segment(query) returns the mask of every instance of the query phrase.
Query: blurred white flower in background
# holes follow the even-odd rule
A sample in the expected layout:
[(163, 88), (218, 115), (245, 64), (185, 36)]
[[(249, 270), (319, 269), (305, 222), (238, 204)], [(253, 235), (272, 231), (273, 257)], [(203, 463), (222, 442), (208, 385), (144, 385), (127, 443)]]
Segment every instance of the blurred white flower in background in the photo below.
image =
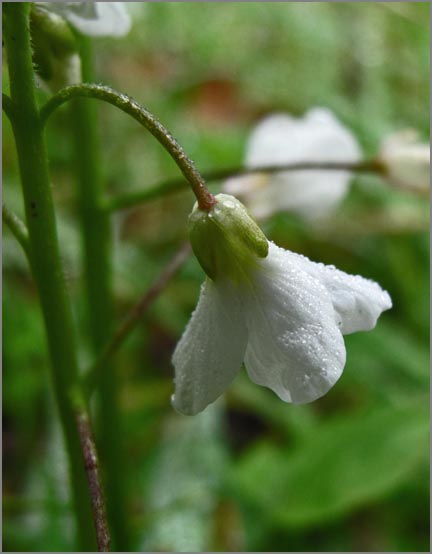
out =
[(195, 207), (190, 219), (192, 248), (206, 273), (212, 276), (203, 283), (197, 307), (173, 355), (176, 378), (173, 402), (176, 411), (193, 416), (218, 398), (237, 375), (243, 362), (251, 380), (272, 390), (285, 402), (304, 403), (319, 399), (334, 385), (341, 375), (345, 364), (346, 352), (342, 335), (372, 329), (381, 313), (392, 306), (389, 294), (373, 281), (338, 270), (334, 267), (312, 262), (308, 258), (283, 249), (268, 241), (238, 201), (227, 194), (216, 195), (217, 204), (207, 213)]
[(41, 2), (32, 4), (31, 21), (31, 28), (33, 51), (33, 58), (37, 75), (42, 86), (50, 92), (56, 92), (65, 86), (76, 84), (82, 82), (81, 65), (76, 38), (70, 25), (82, 34), (94, 37), (101, 36), (119, 37), (125, 35), (131, 27), (131, 20), (123, 4), (118, 2)]
[(409, 190), (421, 192), (427, 192), (430, 188), (430, 145), (426, 143), (420, 143), (417, 131), (410, 129), (406, 129), (395, 133), (387, 137), (383, 142), (380, 149), (378, 160), (382, 166), (389, 183), (395, 186)]
[[(282, 166), (299, 162), (358, 162), (361, 158), (361, 151), (353, 134), (337, 120), (330, 110), (322, 108), (313, 108), (302, 118), (296, 118), (286, 114), (275, 114), (267, 117), (256, 126), (249, 139), (246, 152), (245, 167), (250, 169), (268, 166)], [(240, 198), (256, 218), (263, 219), (281, 211), (290, 211), (309, 219), (321, 218), (329, 215), (346, 194), (349, 187), (350, 173), (346, 171), (316, 170), (303, 170), (299, 171), (283, 171), (270, 174), (261, 173), (230, 178), (224, 183), (223, 190)]]
[(129, 31), (131, 27), (131, 19), (123, 2), (45, 2), (40, 4), (50, 11), (62, 16), (65, 19), (77, 30), (82, 34), (95, 37), (102, 36), (120, 37), (126, 35)]

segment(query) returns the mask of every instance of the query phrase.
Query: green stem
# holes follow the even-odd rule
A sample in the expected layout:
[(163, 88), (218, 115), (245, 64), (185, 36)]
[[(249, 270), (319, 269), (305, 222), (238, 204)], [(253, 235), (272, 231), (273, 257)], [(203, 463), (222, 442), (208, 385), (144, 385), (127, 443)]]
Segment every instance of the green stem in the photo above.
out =
[[(293, 163), (282, 166), (265, 166), (254, 168), (239, 168), (238, 166), (230, 168), (226, 168), (202, 173), (203, 179), (207, 182), (222, 180), (227, 178), (262, 173), (275, 173), (283, 171), (299, 171), (303, 170), (322, 171), (347, 171), (359, 173), (369, 173), (382, 174), (382, 169), (376, 160), (364, 160), (366, 161), (352, 163), (334, 162), (303, 162)], [(187, 182), (182, 178), (173, 178), (161, 182), (147, 188), (119, 195), (113, 198), (104, 200), (103, 207), (106, 211), (113, 212), (132, 207), (148, 202), (161, 196), (171, 194), (183, 190), (187, 187)]]
[(146, 109), (129, 96), (105, 86), (85, 83), (68, 87), (61, 90), (49, 100), (41, 110), (41, 116), (44, 122), (55, 109), (64, 103), (74, 98), (80, 97), (93, 98), (109, 103), (120, 109), (132, 117), (147, 129), (165, 148), (178, 166), (189, 183), (197, 199), (200, 209), (209, 211), (215, 203), (214, 197), (208, 190), (200, 174), (195, 167), (191, 159), (187, 157), (183, 149), (163, 125)]
[(59, 250), (54, 209), (43, 132), (36, 101), (29, 28), (29, 3), (3, 3), (5, 21), (4, 38), (7, 51), (12, 102), (19, 107), (14, 113), (12, 123), (17, 149), (31, 251), (31, 266), (38, 288), (47, 336), (51, 362), (51, 369), (57, 405), (64, 434), (69, 462), (72, 491), (80, 550), (93, 551), (96, 545), (92, 519), (91, 503), (81, 456), (81, 446), (69, 392), (78, 378), (75, 340), (70, 302), (65, 285)]
[[(78, 98), (74, 100), (71, 106), (72, 127), (74, 132), (75, 168), (78, 187), (78, 199), (84, 255), (84, 270), (90, 334), (94, 354), (98, 355), (112, 333), (114, 312), (111, 277), (111, 231), (109, 214), (100, 209), (104, 185), (101, 170), (101, 151), (97, 129), (96, 105)], [(119, 403), (119, 381), (113, 364), (110, 359), (105, 366), (104, 378), (99, 391), (98, 427), (101, 456), (106, 473), (106, 487), (107, 505), (114, 550), (129, 551), (126, 502), (124, 482), (125, 466), (123, 455), (121, 421)], [(80, 35), (79, 40), (83, 80), (88, 81), (94, 80), (92, 44), (89, 38)]]
[(3, 203), (2, 208), (2, 219), (8, 226), (12, 233), (23, 249), (29, 261), (30, 259), (30, 249), (28, 231), (24, 223), (18, 216)]

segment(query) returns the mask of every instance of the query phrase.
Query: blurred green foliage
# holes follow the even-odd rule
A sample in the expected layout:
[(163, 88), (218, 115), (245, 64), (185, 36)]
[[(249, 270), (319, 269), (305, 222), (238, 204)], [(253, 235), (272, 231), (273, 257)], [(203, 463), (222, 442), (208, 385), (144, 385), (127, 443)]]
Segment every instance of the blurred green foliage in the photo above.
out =
[[(393, 296), (394, 308), (382, 316), (375, 331), (346, 337), (348, 360), (343, 377), (324, 398), (306, 406), (285, 405), (268, 390), (254, 386), (242, 373), (222, 401), (193, 419), (175, 414), (168, 401), (173, 388), (170, 356), (196, 302), (203, 272), (192, 257), (146, 314), (141, 325), (115, 359), (122, 374), (121, 396), (127, 454), (128, 507), (136, 550), (209, 551), (428, 551), (428, 417), (429, 253), (426, 232), (429, 211), (425, 200), (390, 188), (374, 177), (358, 177), (338, 214), (319, 229), (286, 214), (275, 216), (264, 229), (277, 244), (354, 273), (375, 279)], [(100, 80), (131, 95), (154, 112), (174, 134), (202, 171), (241, 163), (247, 134), (260, 115), (277, 110), (299, 114), (316, 105), (328, 106), (356, 134), (367, 156), (374, 153), (384, 135), (404, 127), (417, 128), (425, 140), (429, 133), (429, 4), (425, 3), (132, 3), (133, 29), (123, 40), (95, 40)], [(34, 286), (21, 253), (6, 228), (3, 240), (3, 375), (4, 395), (3, 478), (4, 550), (71, 550), (73, 533), (62, 446), (52, 404), (42, 323)], [(186, 237), (186, 217), (192, 206), (192, 195), (187, 191), (114, 216), (114, 282), (118, 319), (137, 300)], [(110, 194), (147, 187), (178, 172), (169, 157), (140, 127), (107, 105), (99, 107), (105, 179)], [(62, 252), (80, 338), (80, 358), (83, 366), (90, 361), (81, 276), (80, 243), (73, 181), (70, 170), (72, 150), (67, 109), (52, 118), (47, 135)], [(3, 120), (4, 200), (18, 213), (22, 213), (15, 154), (9, 123)]]

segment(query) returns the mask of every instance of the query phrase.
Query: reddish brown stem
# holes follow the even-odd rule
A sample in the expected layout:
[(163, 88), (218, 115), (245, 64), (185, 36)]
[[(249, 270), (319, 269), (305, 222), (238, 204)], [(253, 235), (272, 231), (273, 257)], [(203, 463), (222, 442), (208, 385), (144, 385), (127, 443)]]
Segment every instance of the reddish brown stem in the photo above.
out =
[(130, 310), (115, 332), (113, 336), (102, 352), (98, 359), (88, 372), (85, 378), (85, 386), (87, 390), (91, 391), (96, 385), (106, 363), (118, 349), (130, 333), (138, 323), (149, 306), (165, 288), (169, 282), (181, 267), (191, 252), (191, 248), (189, 243), (185, 243), (177, 252), (150, 288), (146, 291), (142, 297)]
[(87, 412), (84, 410), (77, 410), (75, 414), (84, 462), (84, 466), (87, 477), (90, 495), (97, 541), (98, 552), (110, 552), (110, 534), (107, 521), (104, 492), (101, 481), (97, 452), (91, 427)]

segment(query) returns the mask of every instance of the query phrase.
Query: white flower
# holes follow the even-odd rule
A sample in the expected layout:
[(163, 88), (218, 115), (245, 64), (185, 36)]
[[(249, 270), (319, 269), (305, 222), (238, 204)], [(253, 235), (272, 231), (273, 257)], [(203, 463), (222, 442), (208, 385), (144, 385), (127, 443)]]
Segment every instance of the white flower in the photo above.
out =
[(418, 139), (418, 135), (415, 130), (407, 129), (393, 134), (385, 139), (381, 147), (378, 159), (381, 163), (384, 169), (386, 175), (390, 183), (398, 187), (420, 191), (427, 191), (430, 187), (430, 145), (425, 143), (420, 143)]
[[(338, 380), (344, 367), (346, 354), (342, 334), (373, 329), (381, 312), (391, 307), (391, 297), (376, 283), (358, 276), (349, 275), (330, 266), (312, 262), (306, 257), (287, 251), (268, 241), (268, 256), (255, 255), (255, 265), (247, 265), (247, 275), (243, 272), (241, 281), (220, 274), (214, 279), (207, 278), (202, 287), (198, 305), (173, 355), (176, 376), (173, 404), (177, 411), (190, 415), (196, 414), (218, 398), (236, 376), (243, 362), (252, 381), (272, 389), (283, 401), (297, 403), (310, 402), (324, 395)], [(227, 205), (229, 196), (219, 194), (218, 201)], [(213, 244), (210, 240), (208, 260), (213, 259)], [(207, 217), (210, 225), (217, 215), (210, 213)], [(213, 243), (219, 245), (224, 235), (220, 235)], [(226, 251), (229, 247), (227, 243), (219, 246)], [(222, 217), (216, 223), (215, 228), (220, 228)], [(204, 229), (202, 221), (207, 216), (202, 216), (199, 228)], [(224, 268), (221, 259), (218, 268)]]
[[(245, 166), (252, 169), (266, 166), (279, 165), (301, 162), (355, 162), (360, 160), (361, 154), (356, 140), (352, 133), (339, 122), (329, 110), (322, 108), (313, 108), (304, 117), (298, 119), (285, 114), (275, 114), (264, 119), (254, 130), (248, 142), (245, 162)], [(228, 179), (224, 185), (224, 191), (239, 197), (256, 218), (265, 218), (279, 211), (291, 211), (310, 219), (327, 216), (344, 197), (348, 190), (350, 174), (344, 171), (315, 170), (283, 171), (271, 174), (254, 174)]]
[(41, 3), (47, 9), (60, 15), (82, 34), (90, 36), (103, 36), (120, 37), (125, 35), (129, 32), (131, 25), (131, 21), (123, 2), (97, 2), (89, 1), (87, 2), (47, 2)]

